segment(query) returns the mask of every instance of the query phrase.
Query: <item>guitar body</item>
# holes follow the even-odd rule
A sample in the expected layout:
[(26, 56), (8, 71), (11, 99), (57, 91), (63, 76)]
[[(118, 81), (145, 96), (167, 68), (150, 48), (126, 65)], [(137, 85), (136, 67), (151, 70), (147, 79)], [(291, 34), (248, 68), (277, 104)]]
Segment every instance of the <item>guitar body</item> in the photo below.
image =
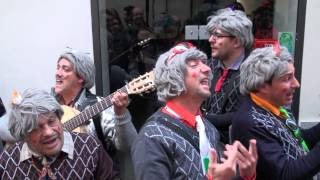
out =
[[(81, 112), (76, 109), (69, 106), (63, 105), (62, 104), (62, 108), (64, 112), (64, 113), (61, 119), (62, 124), (63, 124), (70, 120), (76, 116), (80, 114), (80, 113)], [(78, 127), (72, 130), (73, 132), (86, 133), (87, 131), (85, 127), (86, 126), (82, 126)]]

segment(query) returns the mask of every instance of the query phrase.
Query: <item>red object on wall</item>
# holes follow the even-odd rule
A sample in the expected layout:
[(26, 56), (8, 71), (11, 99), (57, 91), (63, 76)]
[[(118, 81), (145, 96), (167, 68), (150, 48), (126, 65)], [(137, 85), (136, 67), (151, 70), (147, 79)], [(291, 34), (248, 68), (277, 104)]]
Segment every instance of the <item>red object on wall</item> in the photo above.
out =
[(278, 42), (278, 40), (272, 39), (255, 39), (254, 44), (254, 49), (257, 48), (270, 47), (270, 46), (274, 47)]

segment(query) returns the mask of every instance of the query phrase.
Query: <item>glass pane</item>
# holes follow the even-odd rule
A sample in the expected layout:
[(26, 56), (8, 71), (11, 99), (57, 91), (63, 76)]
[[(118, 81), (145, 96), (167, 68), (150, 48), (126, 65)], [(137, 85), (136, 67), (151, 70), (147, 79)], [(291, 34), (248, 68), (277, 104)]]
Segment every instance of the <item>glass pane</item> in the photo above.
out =
[(277, 41), (283, 46), (287, 47), (290, 53), (294, 54), (295, 40), (296, 27), (297, 13), (298, 0), (267, 0), (253, 1), (243, 0), (238, 2), (242, 3), (246, 8), (246, 12), (251, 19), (253, 23), (253, 32), (256, 39), (255, 47), (259, 47), (271, 44)]
[[(286, 46), (292, 54), (294, 54), (296, 22), (298, 0), (257, 0), (253, 1), (245, 0), (238, 1), (206, 0), (186, 0), (146, 1), (142, 0), (128, 1), (111, 0), (105, 3), (107, 8), (102, 11), (106, 25), (100, 26), (107, 31), (107, 39), (100, 39), (107, 42), (108, 46), (110, 83), (110, 91), (112, 92), (122, 87), (126, 81), (129, 81), (152, 70), (158, 57), (179, 41), (190, 41), (203, 51), (210, 57), (211, 55), (211, 49), (208, 40), (208, 35), (206, 29), (207, 17), (211, 15), (219, 9), (229, 7), (233, 9), (242, 10), (252, 19), (253, 25), (253, 32), (256, 40), (255, 47), (268, 46), (278, 41), (282, 46)], [(159, 107), (155, 93), (142, 96), (133, 96), (131, 111), (138, 129), (149, 116)], [(137, 110), (138, 107), (144, 110)]]

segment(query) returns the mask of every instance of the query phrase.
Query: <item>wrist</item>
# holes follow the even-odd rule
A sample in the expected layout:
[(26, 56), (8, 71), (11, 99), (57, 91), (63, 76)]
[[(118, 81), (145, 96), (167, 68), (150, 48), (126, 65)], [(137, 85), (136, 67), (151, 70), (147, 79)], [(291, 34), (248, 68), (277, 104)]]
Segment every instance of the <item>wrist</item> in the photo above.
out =
[(206, 174), (207, 180), (213, 180), (213, 177), (211, 175), (207, 174), (207, 176)]
[(256, 171), (251, 177), (240, 175), (242, 179), (247, 180), (255, 180), (256, 178)]
[(115, 125), (117, 125), (117, 126), (126, 124), (131, 121), (131, 116), (128, 110), (127, 110), (122, 114), (120, 115), (114, 114), (115, 121)]
[(127, 116), (127, 112), (125, 111), (121, 113), (115, 113), (115, 118), (118, 120), (126, 119), (124, 118)]

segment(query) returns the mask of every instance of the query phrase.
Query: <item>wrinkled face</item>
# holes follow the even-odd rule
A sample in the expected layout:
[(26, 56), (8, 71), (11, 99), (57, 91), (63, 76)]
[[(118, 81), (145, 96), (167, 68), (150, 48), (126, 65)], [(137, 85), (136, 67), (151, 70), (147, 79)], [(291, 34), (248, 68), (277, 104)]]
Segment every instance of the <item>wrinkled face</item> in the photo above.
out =
[(291, 104), (293, 99), (294, 92), (296, 88), (300, 87), (300, 85), (296, 78), (294, 74), (295, 70), (293, 64), (288, 64), (288, 69), (286, 73), (284, 74), (279, 78), (275, 79), (276, 78), (273, 79), (271, 84), (266, 84), (265, 88), (266, 100), (267, 100), (271, 103), (276, 106), (282, 106)]
[(187, 63), (187, 71), (185, 79), (185, 83), (187, 91), (186, 94), (202, 101), (207, 98), (210, 94), (210, 86), (209, 82), (210, 82), (209, 76), (211, 72), (211, 71), (210, 67), (205, 64), (206, 63), (201, 60), (189, 60)]
[(81, 88), (83, 85), (83, 79), (77, 76), (73, 67), (73, 66), (68, 59), (63, 58), (58, 61), (56, 72), (56, 76), (55, 93), (62, 95), (67, 94), (68, 94), (68, 92), (72, 91), (72, 88)]
[(235, 43), (236, 43), (236, 38), (233, 36), (219, 29), (214, 29), (209, 38), (209, 42), (211, 47), (211, 54), (213, 58), (222, 60), (227, 59), (231, 52), (233, 51)]
[(29, 148), (38, 153), (44, 155), (48, 156), (52, 156), (57, 154), (61, 151), (64, 141), (63, 132), (63, 128), (61, 123), (55, 113), (49, 113), (47, 114), (43, 114), (38, 117), (38, 127), (30, 132), (26, 137), (26, 141), (28, 145)]

